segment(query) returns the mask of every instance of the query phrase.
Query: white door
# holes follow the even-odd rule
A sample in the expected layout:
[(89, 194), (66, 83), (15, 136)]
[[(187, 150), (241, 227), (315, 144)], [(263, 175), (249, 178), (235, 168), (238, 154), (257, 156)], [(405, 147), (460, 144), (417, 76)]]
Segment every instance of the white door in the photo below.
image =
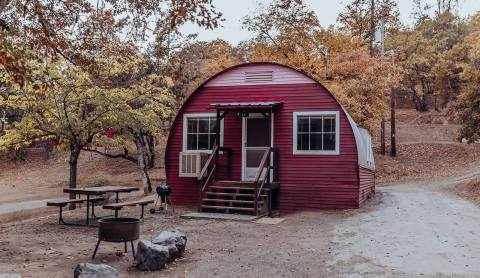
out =
[(263, 154), (271, 145), (271, 136), (269, 119), (261, 115), (253, 115), (247, 118), (243, 118), (243, 147), (242, 166), (243, 172), (242, 179), (245, 181), (253, 180), (258, 170)]

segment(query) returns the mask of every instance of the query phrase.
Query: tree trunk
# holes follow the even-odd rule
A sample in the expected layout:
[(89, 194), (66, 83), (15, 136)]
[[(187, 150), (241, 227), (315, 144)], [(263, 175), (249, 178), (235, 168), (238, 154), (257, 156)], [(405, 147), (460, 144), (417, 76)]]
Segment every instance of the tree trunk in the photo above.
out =
[(146, 143), (146, 152), (147, 164), (146, 162), (148, 169), (149, 169), (153, 168), (155, 164), (155, 150), (154, 137), (150, 133), (144, 136)]
[(425, 92), (421, 95), (419, 96), (414, 88), (412, 88), (412, 100), (415, 106), (415, 109), (418, 111), (422, 112), (427, 111), (427, 106), (426, 101)]
[(153, 191), (152, 190), (151, 181), (148, 172), (148, 166), (146, 162), (146, 150), (147, 146), (146, 145), (145, 139), (140, 133), (139, 136), (135, 136), (135, 142), (138, 154), (138, 166), (141, 173), (143, 188), (145, 193)]
[[(69, 188), (76, 188), (77, 186), (77, 172), (78, 160), (80, 153), (81, 149), (73, 146), (71, 146), (70, 149), (70, 157), (68, 162), (69, 164)], [(75, 193), (70, 193), (70, 199), (75, 199), (76, 197)], [(69, 207), (71, 209), (75, 209), (75, 204), (70, 204)]]

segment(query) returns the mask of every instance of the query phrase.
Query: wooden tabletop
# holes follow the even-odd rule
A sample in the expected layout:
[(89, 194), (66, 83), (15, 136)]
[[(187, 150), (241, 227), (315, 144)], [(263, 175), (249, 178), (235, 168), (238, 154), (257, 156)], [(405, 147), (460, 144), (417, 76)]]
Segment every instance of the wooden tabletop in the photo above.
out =
[(138, 187), (128, 186), (100, 186), (96, 187), (92, 187), (74, 188), (66, 188), (62, 191), (65, 193), (85, 194), (86, 195), (101, 195), (107, 193), (114, 193), (127, 192), (138, 191), (139, 189)]

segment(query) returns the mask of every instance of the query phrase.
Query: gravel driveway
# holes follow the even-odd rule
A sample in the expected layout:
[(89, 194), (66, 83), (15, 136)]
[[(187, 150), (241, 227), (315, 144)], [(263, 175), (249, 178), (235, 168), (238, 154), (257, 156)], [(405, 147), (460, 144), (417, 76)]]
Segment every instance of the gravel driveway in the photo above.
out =
[(367, 206), (366, 211), (346, 218), (334, 228), (332, 242), (334, 251), (331, 259), (327, 263), (338, 276), (347, 277), (383, 276), (414, 277), (422, 276), (441, 277), (480, 277), (480, 209), (475, 205), (454, 195), (449, 194), (445, 189), (460, 181), (479, 173), (472, 173), (464, 177), (448, 179), (439, 182), (407, 183), (378, 188), (377, 203), (372, 203)]

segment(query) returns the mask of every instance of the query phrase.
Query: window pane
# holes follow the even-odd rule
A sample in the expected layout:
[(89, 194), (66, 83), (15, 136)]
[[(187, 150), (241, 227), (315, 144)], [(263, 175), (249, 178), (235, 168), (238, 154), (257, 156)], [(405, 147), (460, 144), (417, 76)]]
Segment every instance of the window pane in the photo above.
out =
[(270, 146), (269, 125), (268, 120), (264, 118), (255, 118), (251, 119), (247, 119), (247, 140), (246, 145), (249, 147), (259, 147)]
[(197, 131), (197, 119), (195, 118), (187, 118), (188, 126), (188, 133), (196, 133)]
[(197, 135), (195, 134), (190, 134), (188, 135), (187, 136), (187, 149), (190, 150), (197, 150)]
[(329, 133), (323, 135), (323, 150), (335, 150), (335, 133)]
[(322, 117), (317, 116), (315, 117), (311, 117), (310, 124), (310, 132), (322, 132)]
[(310, 136), (310, 150), (322, 150), (322, 134), (316, 133), (312, 133)]
[(215, 133), (216, 119), (217, 118), (210, 118), (210, 128), (209, 132), (211, 133)]
[(309, 150), (309, 135), (307, 134), (298, 134), (297, 137), (297, 149), (300, 150)]
[(203, 118), (205, 119), (199, 119), (198, 123), (199, 127), (198, 132), (201, 133), (208, 133), (209, 131), (209, 122), (208, 118)]
[(214, 144), (215, 146), (216, 135), (214, 134), (210, 134), (209, 137), (210, 137), (209, 148), (209, 149), (213, 149)]
[(334, 117), (329, 116), (324, 118), (324, 132), (335, 132), (335, 117)]
[(198, 150), (205, 150), (209, 149), (209, 141), (208, 143), (209, 135), (207, 134), (199, 134), (198, 137)]
[(247, 150), (246, 151), (246, 167), (258, 167), (259, 166), (265, 150), (255, 150), (249, 149)]
[(299, 116), (297, 119), (298, 123), (297, 121), (298, 128), (298, 132), (309, 132), (309, 117), (307, 116), (308, 117), (303, 116)]

